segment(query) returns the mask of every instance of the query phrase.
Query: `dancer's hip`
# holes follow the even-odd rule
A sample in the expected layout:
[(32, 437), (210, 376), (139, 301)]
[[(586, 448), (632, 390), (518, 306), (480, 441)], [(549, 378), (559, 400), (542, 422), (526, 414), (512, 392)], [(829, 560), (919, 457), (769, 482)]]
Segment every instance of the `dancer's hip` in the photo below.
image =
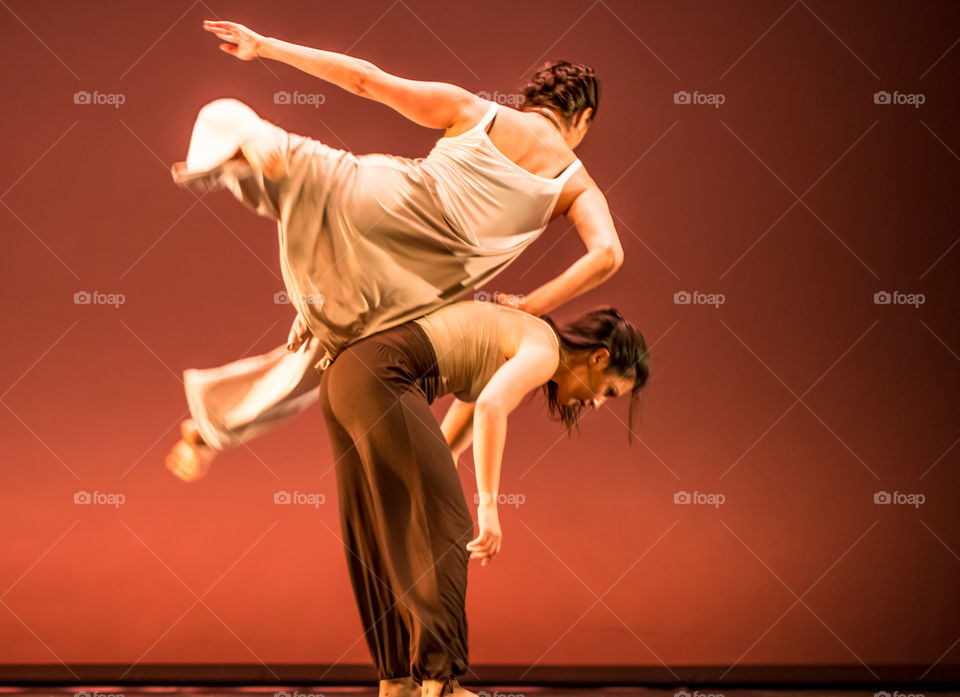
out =
[(374, 376), (397, 391), (404, 391), (411, 388), (420, 388), (428, 403), (432, 403), (437, 395), (440, 378), (436, 354), (433, 346), (424, 330), (417, 323), (410, 321), (371, 335), (354, 343), (339, 353), (333, 362), (333, 366), (345, 353), (350, 352), (356, 360), (360, 361)]

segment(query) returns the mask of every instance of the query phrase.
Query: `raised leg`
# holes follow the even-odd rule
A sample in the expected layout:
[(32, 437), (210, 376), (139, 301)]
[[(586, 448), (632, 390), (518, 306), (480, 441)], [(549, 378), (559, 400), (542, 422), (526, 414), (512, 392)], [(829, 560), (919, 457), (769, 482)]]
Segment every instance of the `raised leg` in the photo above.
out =
[(283, 152), (285, 134), (283, 130), (258, 116), (249, 106), (236, 99), (223, 98), (212, 101), (200, 109), (192, 133), (186, 161), (173, 164), (172, 173), (175, 181), (182, 184), (208, 188), (218, 183), (217, 176), (227, 170), (240, 170), (246, 167), (261, 173), (267, 178), (277, 180), (286, 174)]

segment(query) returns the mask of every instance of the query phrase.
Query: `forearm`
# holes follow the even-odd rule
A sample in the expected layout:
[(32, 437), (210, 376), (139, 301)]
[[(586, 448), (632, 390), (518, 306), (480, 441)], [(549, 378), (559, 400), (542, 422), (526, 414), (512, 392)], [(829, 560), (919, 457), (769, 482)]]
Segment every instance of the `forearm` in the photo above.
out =
[(613, 253), (605, 250), (590, 250), (560, 275), (525, 296), (523, 302), (523, 309), (535, 315), (548, 313), (572, 299), (598, 286), (612, 276), (620, 266)]
[(449, 445), (455, 461), (472, 445), (472, 427), (468, 425), (453, 438), (452, 441), (448, 440)]
[(472, 440), (474, 403), (467, 403), (455, 399), (441, 423), (441, 430), (446, 442), (451, 449), (455, 461), (471, 444)]
[(474, 432), (473, 448), (477, 486), (480, 503), (496, 501), (498, 496), (501, 464), (506, 432), (507, 413), (494, 405), (483, 405), (477, 404), (474, 416)]
[(336, 85), (355, 94), (360, 93), (365, 78), (378, 69), (368, 61), (337, 53), (299, 45), (272, 38), (264, 38), (257, 48), (257, 54), (261, 57), (279, 61)]

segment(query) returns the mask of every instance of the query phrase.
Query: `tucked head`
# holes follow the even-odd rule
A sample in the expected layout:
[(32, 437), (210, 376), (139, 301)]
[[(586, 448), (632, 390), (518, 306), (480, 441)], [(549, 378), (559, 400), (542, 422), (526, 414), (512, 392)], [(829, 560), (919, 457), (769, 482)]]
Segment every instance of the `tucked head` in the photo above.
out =
[(577, 143), (583, 137), (596, 114), (600, 93), (600, 83), (591, 67), (580, 64), (574, 64), (564, 60), (554, 60), (545, 64), (536, 71), (529, 82), (522, 87), (523, 101), (519, 107), (521, 111), (539, 107), (546, 107), (561, 117), (562, 125), (575, 134)]
[(609, 398), (630, 395), (629, 435), (632, 440), (632, 426), (636, 400), (650, 373), (650, 358), (643, 335), (614, 308), (601, 308), (588, 313), (560, 328), (547, 316), (543, 317), (554, 329), (559, 339), (560, 349), (560, 365), (552, 378), (544, 387), (549, 411), (572, 431), (577, 426), (582, 410), (590, 408), (598, 408)]

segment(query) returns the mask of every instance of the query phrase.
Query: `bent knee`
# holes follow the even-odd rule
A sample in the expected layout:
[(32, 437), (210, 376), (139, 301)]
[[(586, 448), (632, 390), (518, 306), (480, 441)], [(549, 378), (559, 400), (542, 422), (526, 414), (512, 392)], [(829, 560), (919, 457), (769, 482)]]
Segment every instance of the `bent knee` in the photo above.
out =
[(238, 118), (248, 118), (252, 117), (259, 120), (259, 117), (252, 108), (240, 100), (233, 98), (219, 98), (211, 101), (200, 108), (198, 116), (207, 119), (218, 121), (232, 121)]

